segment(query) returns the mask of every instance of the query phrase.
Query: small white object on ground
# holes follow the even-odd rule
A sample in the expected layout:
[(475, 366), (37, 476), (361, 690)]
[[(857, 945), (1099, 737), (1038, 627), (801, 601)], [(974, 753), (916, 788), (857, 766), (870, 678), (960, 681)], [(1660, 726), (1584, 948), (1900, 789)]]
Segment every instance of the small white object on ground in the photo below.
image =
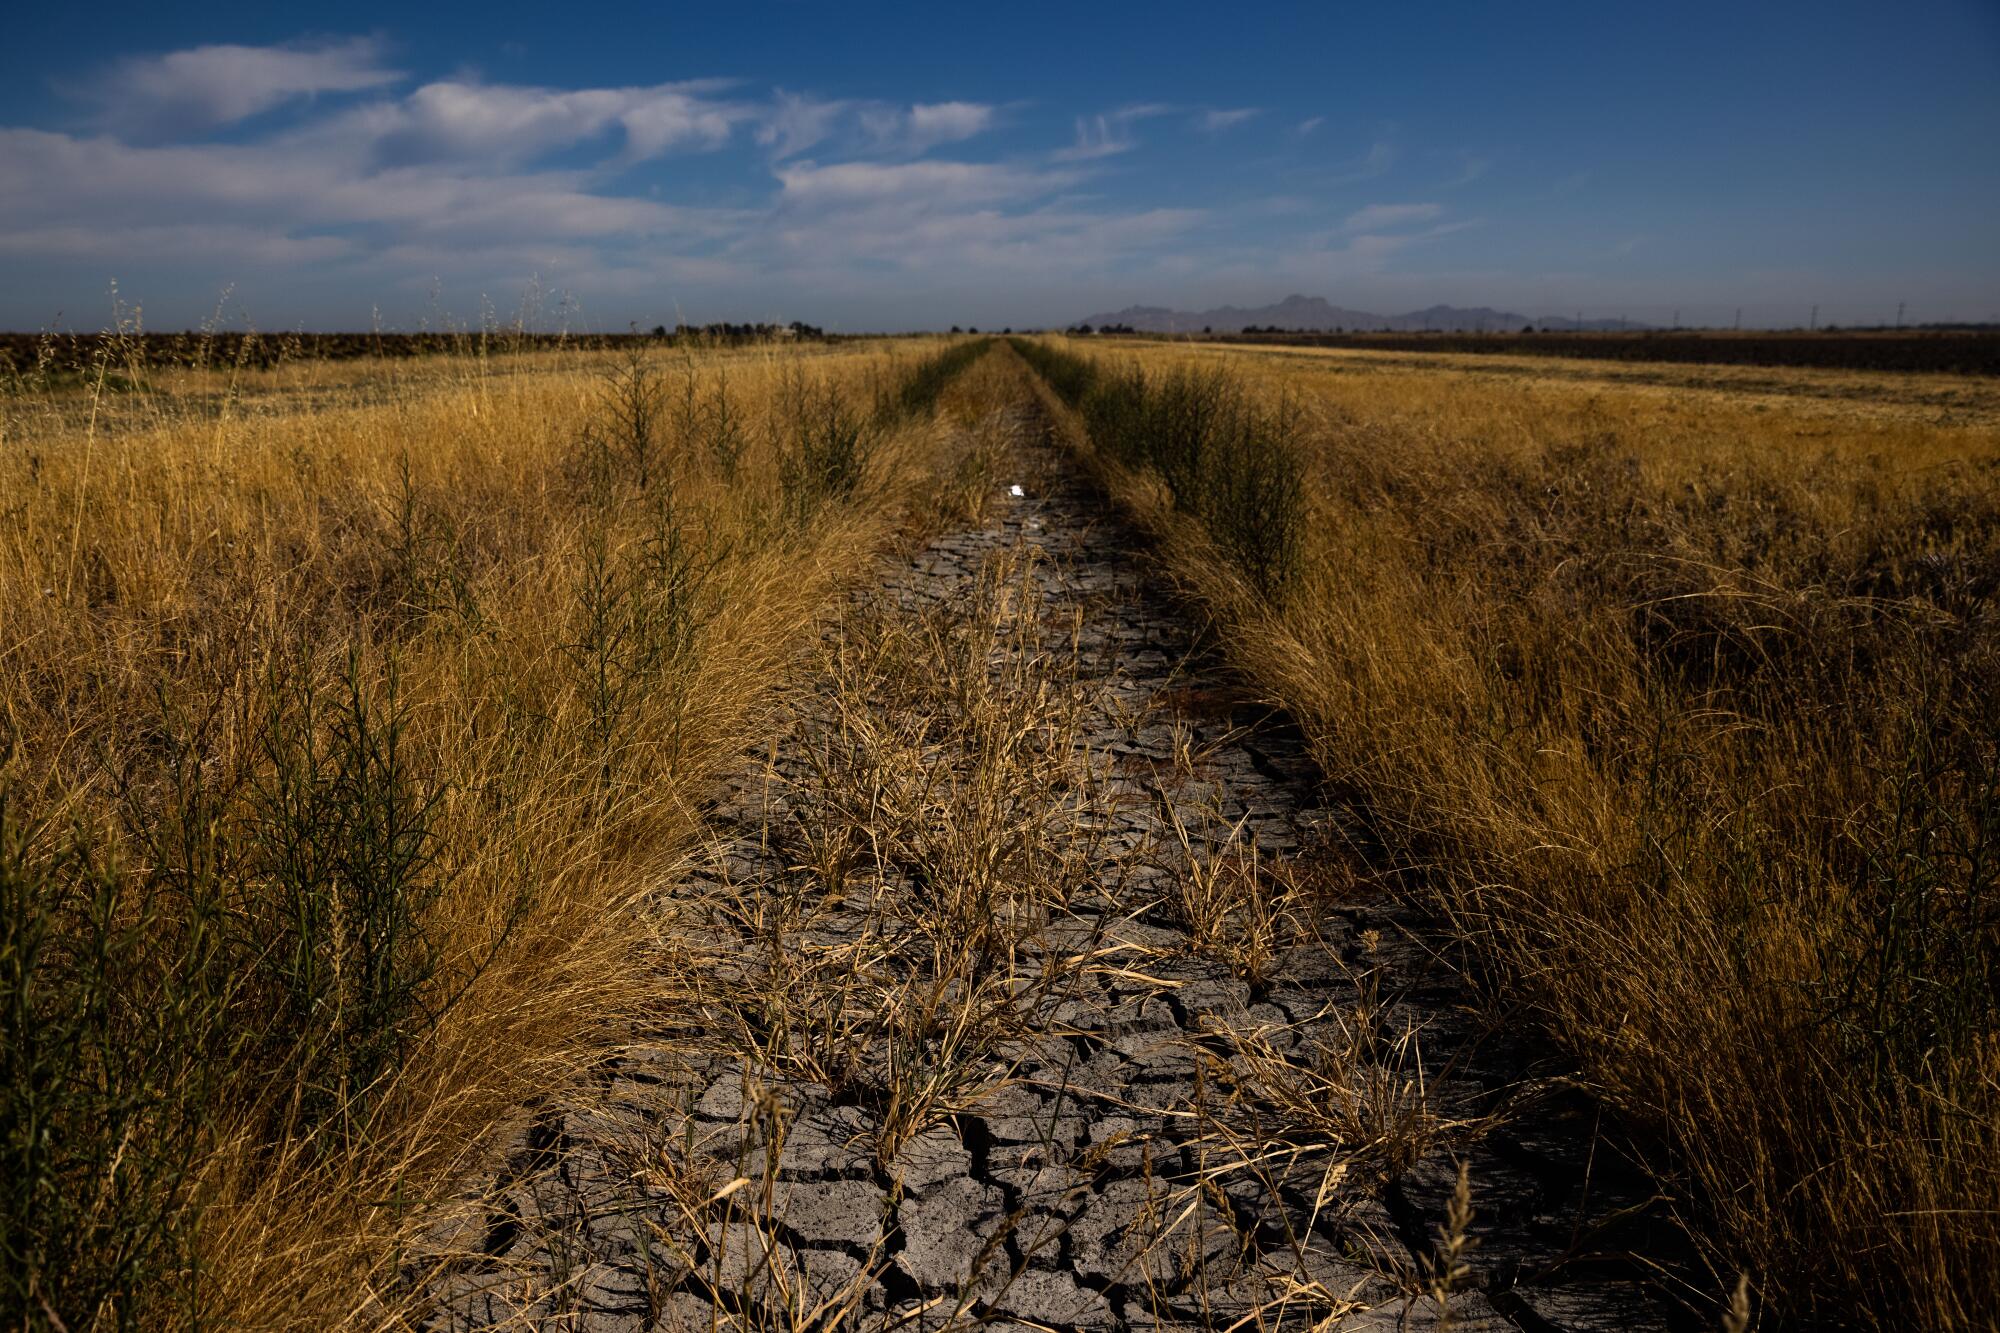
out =
[(1019, 498), (1024, 497), (1024, 491), (1021, 485), (1017, 484), (1012, 484), (1009, 488), (1009, 493), (1012, 497)]

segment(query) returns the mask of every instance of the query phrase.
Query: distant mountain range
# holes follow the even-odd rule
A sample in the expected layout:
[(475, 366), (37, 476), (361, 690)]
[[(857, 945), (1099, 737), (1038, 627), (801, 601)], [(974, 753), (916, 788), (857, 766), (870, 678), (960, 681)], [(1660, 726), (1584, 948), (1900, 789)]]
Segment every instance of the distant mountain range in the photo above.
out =
[(1442, 305), (1398, 315), (1384, 315), (1337, 306), (1322, 298), (1292, 295), (1275, 304), (1259, 307), (1224, 306), (1201, 312), (1178, 311), (1158, 306), (1132, 306), (1120, 311), (1092, 315), (1077, 323), (1099, 328), (1106, 325), (1123, 326), (1147, 333), (1236, 333), (1248, 328), (1329, 331), (1454, 331), (1515, 332), (1531, 324), (1538, 329), (1557, 331), (1601, 331), (1648, 328), (1643, 324), (1615, 319), (1534, 318), (1488, 307), (1466, 308)]

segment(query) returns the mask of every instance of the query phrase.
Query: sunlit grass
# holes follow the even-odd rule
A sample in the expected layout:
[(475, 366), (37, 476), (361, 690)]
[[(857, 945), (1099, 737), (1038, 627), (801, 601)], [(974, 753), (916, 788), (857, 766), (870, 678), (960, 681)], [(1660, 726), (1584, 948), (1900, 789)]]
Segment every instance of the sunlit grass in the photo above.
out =
[[(0, 470), (0, 824), (0, 942), (7, 1319), (82, 1328), (201, 1322), (327, 1325), (360, 1308), (408, 1214), (465, 1169), (496, 1117), (615, 1038), (644, 994), (631, 908), (658, 885), (692, 828), (706, 775), (747, 736), (822, 604), (934, 492), (936, 372), (916, 346), (647, 350), (389, 366), (186, 372), (111, 401), (114, 370), (11, 398)], [(912, 373), (930, 386), (906, 412), (898, 398)], [(264, 410), (242, 410), (245, 383), (261, 386)]]
[[(1332, 787), (1361, 799), (1397, 882), (1478, 946), (1489, 987), (1535, 1011), (1607, 1100), (1658, 1137), (1662, 1178), (1680, 1191), (1723, 1270), (1744, 1265), (1774, 1311), (1811, 1323), (1978, 1328), (2000, 1304), (2000, 892), (2000, 442), (1989, 419), (1936, 414), (1892, 387), (1875, 408), (1841, 409), (1863, 377), (1800, 376), (1795, 401), (1758, 377), (1740, 396), (1675, 369), (1650, 378), (1561, 367), (1467, 368), (1454, 360), (1154, 348), (1093, 360), (1053, 341), (1025, 349), (1077, 412), (1067, 429), (1119, 497), (1159, 534), (1172, 569), (1220, 613), (1233, 657), (1306, 725)], [(1149, 411), (1128, 389), (1136, 375), (1155, 385), (1210, 376), (1218, 394), (1291, 416), (1282, 444), (1301, 463), (1307, 536), (1295, 573), (1273, 592), (1210, 519), (1213, 470), (1176, 477), (1169, 458), (1123, 446), (1118, 429)]]

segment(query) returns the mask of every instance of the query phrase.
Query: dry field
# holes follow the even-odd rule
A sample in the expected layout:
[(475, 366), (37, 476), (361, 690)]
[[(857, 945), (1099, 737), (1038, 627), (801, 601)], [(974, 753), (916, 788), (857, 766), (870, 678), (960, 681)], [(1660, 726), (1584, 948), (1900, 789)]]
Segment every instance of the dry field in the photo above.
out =
[(1428, 384), (1493, 382), (1524, 393), (1539, 389), (1615, 395), (1621, 403), (1663, 398), (1691, 409), (1707, 404), (1741, 413), (1778, 411), (1792, 414), (1891, 420), (1945, 427), (2000, 428), (2000, 382), (1990, 377), (1926, 373), (1890, 373), (1838, 368), (1779, 368), (1721, 362), (1693, 363), (1635, 360), (1597, 361), (1487, 352), (1479, 354), (1273, 345), (1251, 349), (1210, 348), (1203, 353), (1229, 363), (1269, 366), (1296, 358), (1300, 373), (1354, 374), (1379, 385), (1395, 376), (1413, 376)]
[(817, 607), (889, 537), (951, 495), (951, 450), (934, 429), (937, 345), (853, 350), (677, 351), (167, 373), (107, 365), (80, 387), (0, 398), (0, 975), (6, 1087), (0, 1122), (9, 1325), (338, 1324), (417, 1201), (454, 1176), (496, 1116), (598, 1050), (640, 999), (624, 913), (687, 841), (708, 769), (753, 729), (769, 685), (801, 648)]
[(1345, 333), (1322, 333), (1267, 330), (1222, 339), (1262, 346), (1300, 345), (1414, 353), (1580, 359), (1601, 367), (1615, 363), (1696, 366), (1731, 365), (1990, 377), (2000, 370), (2000, 336), (1972, 328), (1891, 330), (1879, 329), (1788, 331), (1655, 330), (1632, 332)]
[(1535, 1021), (1576, 1057), (1596, 1095), (1655, 1137), (1658, 1178), (1683, 1199), (1719, 1270), (1745, 1269), (1768, 1314), (1812, 1326), (1987, 1328), (2000, 1310), (2000, 1068), (2000, 613), (2000, 419), (1986, 385), (1827, 372), (1530, 363), (1329, 351), (1152, 348), (1113, 356), (1050, 340), (1023, 347), (1074, 411), (1068, 426), (1118, 498), (1162, 538), (1163, 559), (1218, 617), (1232, 658), (1306, 727), (1326, 776), (1366, 810), (1373, 862), (1465, 939), (1494, 1006)]
[(0, 1319), (21, 1327), (1104, 1328), (1986, 1328), (2000, 1309), (2000, 614), (2000, 398), (1964, 379), (1334, 351), (1088, 345), (1056, 339), (574, 351), (187, 370), (124, 366), (0, 396)]

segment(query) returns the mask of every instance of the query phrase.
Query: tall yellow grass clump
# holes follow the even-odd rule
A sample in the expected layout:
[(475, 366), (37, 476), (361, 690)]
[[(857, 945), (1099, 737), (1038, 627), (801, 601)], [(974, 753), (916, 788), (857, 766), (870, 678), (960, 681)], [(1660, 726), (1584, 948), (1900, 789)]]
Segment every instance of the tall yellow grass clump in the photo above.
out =
[(1664, 1146), (1657, 1163), (1712, 1241), (1719, 1267), (1746, 1266), (1772, 1314), (1813, 1325), (1974, 1330), (2000, 1319), (2000, 844), (2000, 435), (1989, 416), (1944, 421), (1894, 380), (1801, 373), (1784, 395), (1720, 392), (1666, 375), (1648, 383), (1368, 360), (1153, 348), (1107, 360), (1047, 342), (1022, 346), (1071, 408), (1068, 428), (1119, 496), (1162, 536), (1165, 559), (1217, 610), (1234, 657), (1308, 728), (1328, 777), (1367, 808), (1396, 883), (1427, 900), (1477, 948), (1496, 1001), (1533, 1010), (1611, 1102)]
[(941, 384), (974, 350), (965, 344), (928, 363), (908, 349), (664, 350), (485, 358), (380, 371), (185, 372), (165, 385), (109, 365), (82, 388), (10, 396), (0, 466), (0, 1226), (5, 1228), (5, 1322), (82, 1329), (184, 1322), (324, 1326), (359, 1308), (407, 1212), (461, 1170), (500, 1111), (585, 1059), (630, 1016), (641, 991), (626, 906), (656, 886), (692, 825), (706, 774), (753, 729), (764, 694), (798, 649), (818, 606), (892, 533), (939, 457), (932, 413)]

